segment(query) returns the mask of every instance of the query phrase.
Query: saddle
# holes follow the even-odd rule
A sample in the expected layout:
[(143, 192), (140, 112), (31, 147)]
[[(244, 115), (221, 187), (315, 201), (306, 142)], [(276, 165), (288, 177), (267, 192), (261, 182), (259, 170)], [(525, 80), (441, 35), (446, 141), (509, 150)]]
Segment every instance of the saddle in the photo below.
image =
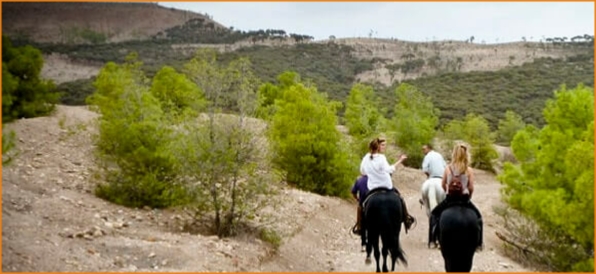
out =
[[(379, 193), (384, 193), (390, 191), (395, 191), (383, 188), (377, 188), (372, 190), (366, 195), (366, 197), (363, 202), (362, 205), (363, 211), (366, 207), (367, 203), (371, 197)], [(399, 194), (397, 193), (395, 194), (399, 196)]]
[(408, 213), (408, 211), (404, 200), (399, 192), (396, 188), (391, 189), (381, 188), (377, 188), (372, 190), (367, 194), (367, 195), (365, 199), (362, 204), (362, 208), (363, 212), (366, 209), (366, 205), (369, 199), (375, 195), (379, 193), (393, 192), (400, 199), (398, 199), (401, 204), (402, 208), (403, 219), (405, 227), (405, 231), (407, 235), (408, 231), (412, 228), (412, 225), (416, 224), (416, 219)]

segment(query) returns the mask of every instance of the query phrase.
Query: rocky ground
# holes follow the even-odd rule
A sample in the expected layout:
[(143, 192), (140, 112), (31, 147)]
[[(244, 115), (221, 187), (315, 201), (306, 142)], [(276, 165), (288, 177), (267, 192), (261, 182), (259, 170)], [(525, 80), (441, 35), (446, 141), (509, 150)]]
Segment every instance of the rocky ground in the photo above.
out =
[[(93, 195), (94, 162), (91, 136), (95, 130), (92, 121), (96, 115), (84, 107), (59, 106), (56, 113), (49, 117), (19, 120), (3, 126), (4, 133), (13, 130), (17, 135), (17, 146), (19, 153), (13, 162), (2, 169), (2, 272), (32, 272), (79, 271), (92, 272), (123, 271), (127, 272), (264, 271), (301, 271), (305, 272), (344, 271), (373, 272), (374, 266), (364, 264), (365, 255), (360, 252), (359, 239), (348, 232), (355, 219), (355, 203), (335, 198), (325, 197), (289, 188), (282, 189), (284, 204), (276, 211), (278, 222), (275, 226), (282, 237), (282, 244), (276, 254), (269, 244), (248, 233), (228, 239), (182, 232), (179, 226), (185, 215), (173, 210), (131, 209), (109, 203)], [(426, 248), (427, 223), (425, 212), (418, 203), (419, 189), (424, 177), (420, 171), (402, 167), (394, 174), (396, 184), (403, 192), (411, 213), (418, 218), (418, 225), (408, 234), (402, 234), (401, 243), (409, 262), (408, 267), (398, 266), (396, 271), (419, 272), (445, 271), (439, 250)], [(478, 176), (474, 200), (484, 215), (486, 249), (475, 256), (473, 272), (526, 272), (535, 270), (521, 266), (502, 254), (502, 244), (493, 232), (501, 229), (500, 219), (493, 211), (493, 207), (499, 205), (499, 184), (492, 174), (477, 171)]]

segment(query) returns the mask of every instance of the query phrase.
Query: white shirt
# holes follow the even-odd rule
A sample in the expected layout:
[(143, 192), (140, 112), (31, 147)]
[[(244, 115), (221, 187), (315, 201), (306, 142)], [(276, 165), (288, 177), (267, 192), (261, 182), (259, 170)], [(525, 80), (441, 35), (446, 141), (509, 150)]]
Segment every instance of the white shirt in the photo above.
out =
[(422, 171), (429, 173), (429, 178), (438, 177), (442, 177), (446, 166), (446, 163), (442, 155), (437, 152), (433, 150), (425, 155), (422, 165)]
[(373, 154), (373, 158), (371, 161), (371, 154), (367, 153), (363, 158), (361, 163), (360, 170), (361, 173), (368, 176), (367, 186), (370, 191), (376, 188), (383, 187), (388, 189), (392, 189), (393, 185), (390, 174), (395, 171), (395, 167), (389, 164), (385, 156), (377, 153)]

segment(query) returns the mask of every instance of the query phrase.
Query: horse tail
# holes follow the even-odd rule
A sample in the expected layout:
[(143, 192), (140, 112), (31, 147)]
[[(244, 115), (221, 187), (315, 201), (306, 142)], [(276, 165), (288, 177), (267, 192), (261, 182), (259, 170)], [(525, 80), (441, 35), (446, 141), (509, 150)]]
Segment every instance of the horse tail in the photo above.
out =
[(428, 190), (429, 209), (432, 213), (432, 211), (437, 205), (437, 193), (436, 189), (434, 185), (431, 185)]
[(395, 253), (398, 260), (401, 261), (404, 266), (408, 266), (408, 263), (406, 258), (405, 257), (405, 253), (402, 249), (399, 240), (397, 243), (397, 247), (391, 250), (393, 251), (390, 252), (397, 252)]
[(400, 261), (406, 266), (408, 265), (407, 259), (405, 257), (405, 253), (402, 249), (399, 240), (399, 234), (395, 234), (393, 229), (384, 229), (381, 233), (381, 239), (383, 246), (387, 248), (390, 252), (392, 257)]

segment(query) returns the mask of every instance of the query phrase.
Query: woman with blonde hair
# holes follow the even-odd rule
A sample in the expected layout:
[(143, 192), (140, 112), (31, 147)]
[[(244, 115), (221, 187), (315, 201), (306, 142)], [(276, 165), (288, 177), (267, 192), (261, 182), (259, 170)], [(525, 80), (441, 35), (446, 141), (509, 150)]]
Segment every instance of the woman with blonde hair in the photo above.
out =
[(478, 248), (482, 249), (483, 240), (482, 239), (482, 217), (480, 212), (476, 206), (470, 201), (474, 191), (475, 176), (473, 170), (470, 166), (470, 157), (467, 146), (463, 144), (456, 144), (452, 153), (451, 161), (445, 170), (442, 179), (442, 186), (446, 193), (446, 199), (437, 206), (432, 212), (431, 225), (435, 231), (433, 234), (433, 239), (436, 240), (437, 233), (436, 231), (438, 227), (436, 226), (444, 209), (454, 204), (462, 204), (474, 210), (479, 218), (480, 236)]

